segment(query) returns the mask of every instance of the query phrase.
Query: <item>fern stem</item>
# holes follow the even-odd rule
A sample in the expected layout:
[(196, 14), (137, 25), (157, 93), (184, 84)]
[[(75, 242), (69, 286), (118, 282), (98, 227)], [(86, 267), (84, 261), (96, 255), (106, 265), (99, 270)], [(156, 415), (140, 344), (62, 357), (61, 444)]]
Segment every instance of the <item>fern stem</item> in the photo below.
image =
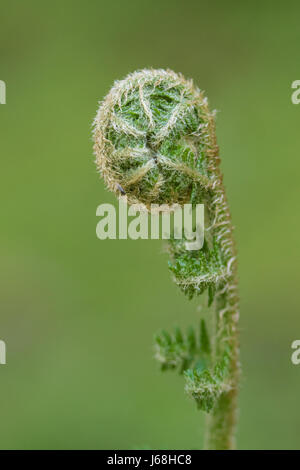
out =
[(208, 450), (231, 450), (236, 448), (235, 436), (237, 405), (237, 393), (236, 388), (220, 396), (212, 414), (206, 415), (206, 424), (204, 448)]
[[(214, 360), (217, 361), (221, 359), (224, 349), (224, 345), (230, 349), (230, 357), (228, 367), (228, 378), (229, 390), (224, 391), (217, 400), (211, 413), (206, 418), (205, 442), (204, 445), (207, 450), (230, 450), (236, 448), (235, 434), (236, 430), (238, 408), (237, 404), (238, 398), (238, 387), (240, 371), (238, 331), (239, 307), (236, 253), (232, 234), (233, 229), (223, 186), (221, 183), (220, 191), (223, 195), (223, 207), (216, 207), (217, 213), (225, 213), (228, 230), (228, 236), (226, 246), (227, 252), (224, 254), (224, 244), (220, 244), (220, 250), (222, 250), (224, 258), (229, 260), (228, 265), (230, 264), (230, 273), (226, 285), (216, 293), (215, 312), (214, 354)], [(215, 236), (218, 236), (218, 227), (215, 231)]]
[[(207, 415), (206, 422), (204, 448), (210, 450), (231, 450), (236, 448), (236, 442), (235, 437), (238, 409), (238, 387), (240, 371), (239, 356), (239, 348), (236, 322), (238, 317), (237, 312), (232, 312), (231, 316), (228, 316), (226, 323), (227, 328), (224, 331), (224, 336), (220, 334), (220, 331), (217, 326), (215, 333), (216, 341), (216, 349), (215, 354), (218, 355), (218, 350), (222, 349), (219, 343), (225, 339), (225, 331), (231, 331), (230, 340), (231, 357), (230, 358), (229, 373), (230, 389), (222, 394), (217, 400), (212, 413)], [(217, 324), (220, 323), (219, 315), (221, 310), (217, 301), (216, 310)], [(236, 283), (232, 285), (236, 288)]]

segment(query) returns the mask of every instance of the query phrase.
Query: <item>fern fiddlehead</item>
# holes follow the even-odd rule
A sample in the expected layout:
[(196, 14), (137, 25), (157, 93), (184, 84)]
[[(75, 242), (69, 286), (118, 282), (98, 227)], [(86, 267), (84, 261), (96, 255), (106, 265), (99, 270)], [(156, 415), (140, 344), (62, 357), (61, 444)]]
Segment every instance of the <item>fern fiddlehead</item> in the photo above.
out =
[(234, 437), (236, 421), (239, 366), (239, 355), (237, 327), (239, 312), (238, 302), (236, 257), (233, 240), (231, 219), (220, 172), (218, 150), (216, 142), (214, 113), (210, 112), (207, 100), (202, 92), (181, 75), (168, 70), (142, 70), (129, 75), (124, 80), (116, 82), (100, 106), (94, 124), (94, 147), (97, 165), (109, 189), (120, 195), (126, 193), (128, 203), (141, 203), (148, 209), (154, 204), (194, 204), (203, 203), (205, 207), (205, 241), (201, 250), (187, 251), (184, 239), (172, 239), (169, 244), (171, 258), (170, 269), (178, 286), (190, 298), (208, 291), (208, 305), (214, 307), (213, 331), (209, 333), (203, 318), (198, 329), (190, 329), (185, 335), (179, 328), (170, 334), (164, 331), (155, 338), (156, 356), (163, 370), (176, 369), (185, 376), (185, 390), (195, 400), (198, 407), (208, 413), (206, 436), (206, 449), (230, 449), (235, 447)]

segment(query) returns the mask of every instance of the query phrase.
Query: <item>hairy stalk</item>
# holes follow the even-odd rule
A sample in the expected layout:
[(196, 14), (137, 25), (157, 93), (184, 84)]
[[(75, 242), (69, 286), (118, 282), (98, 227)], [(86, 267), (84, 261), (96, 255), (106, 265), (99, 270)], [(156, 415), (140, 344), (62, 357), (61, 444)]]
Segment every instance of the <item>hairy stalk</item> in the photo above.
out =
[(163, 370), (177, 369), (185, 378), (185, 390), (195, 401), (198, 408), (208, 413), (205, 443), (207, 449), (231, 449), (235, 447), (234, 441), (237, 409), (237, 398), (239, 371), (239, 356), (237, 324), (239, 315), (238, 305), (236, 257), (233, 240), (231, 219), (220, 172), (218, 150), (216, 142), (214, 113), (210, 112), (204, 94), (189, 81), (169, 70), (142, 70), (129, 75), (123, 80), (115, 83), (111, 91), (100, 105), (94, 124), (94, 134), (96, 161), (99, 169), (109, 189), (120, 195), (126, 193), (129, 204), (142, 203), (147, 210), (151, 210), (151, 204), (181, 204), (190, 203), (194, 206), (202, 202), (205, 207), (205, 240), (202, 249), (188, 251), (184, 239), (170, 239), (169, 248), (171, 260), (169, 265), (175, 281), (181, 289), (189, 298), (207, 291), (208, 305), (215, 309), (213, 327), (208, 328), (202, 317), (199, 328), (190, 328), (186, 334), (177, 328), (172, 334), (163, 331), (155, 337), (155, 354)]

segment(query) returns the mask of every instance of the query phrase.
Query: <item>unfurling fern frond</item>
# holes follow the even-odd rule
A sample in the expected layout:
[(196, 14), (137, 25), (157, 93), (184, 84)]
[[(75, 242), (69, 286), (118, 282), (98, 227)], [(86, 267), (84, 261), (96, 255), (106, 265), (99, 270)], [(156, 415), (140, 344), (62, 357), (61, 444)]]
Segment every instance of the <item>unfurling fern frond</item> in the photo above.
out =
[(94, 131), (95, 151), (97, 165), (109, 189), (120, 195), (120, 187), (130, 203), (140, 203), (150, 210), (152, 204), (205, 204), (205, 240), (202, 249), (188, 251), (184, 240), (172, 239), (169, 244), (170, 258), (170, 269), (178, 286), (190, 298), (208, 291), (208, 305), (214, 307), (213, 322), (213, 331), (208, 332), (203, 321), (199, 332), (192, 329), (185, 335), (178, 328), (172, 335), (164, 332), (157, 336), (155, 343), (156, 357), (164, 370), (175, 369), (185, 376), (187, 394), (194, 398), (199, 408), (209, 413), (206, 442), (208, 448), (226, 449), (233, 448), (237, 406), (236, 402), (239, 372), (237, 323), (239, 314), (238, 305), (236, 256), (233, 241), (230, 214), (222, 182), (215, 131), (215, 115), (210, 111), (204, 93), (181, 75), (168, 70), (142, 70), (129, 75), (123, 80), (115, 83), (110, 92), (101, 104), (95, 120)]

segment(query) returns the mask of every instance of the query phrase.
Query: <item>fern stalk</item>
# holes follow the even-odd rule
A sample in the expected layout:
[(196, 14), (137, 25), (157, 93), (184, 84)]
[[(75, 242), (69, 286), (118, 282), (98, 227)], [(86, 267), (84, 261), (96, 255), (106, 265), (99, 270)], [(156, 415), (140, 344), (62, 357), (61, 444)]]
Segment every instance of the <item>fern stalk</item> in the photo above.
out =
[(235, 447), (235, 429), (237, 417), (237, 398), (239, 371), (238, 323), (239, 311), (238, 303), (236, 255), (233, 240), (231, 219), (220, 172), (215, 130), (215, 115), (209, 109), (207, 100), (202, 92), (181, 75), (168, 70), (142, 70), (129, 75), (124, 80), (116, 82), (100, 106), (94, 124), (94, 146), (97, 166), (108, 187), (119, 196), (125, 193), (130, 204), (140, 203), (149, 211), (152, 204), (205, 204), (205, 241), (201, 250), (187, 251), (184, 239), (172, 239), (169, 243), (170, 261), (169, 265), (175, 281), (182, 291), (190, 298), (207, 292), (208, 305), (215, 310), (213, 327), (208, 328), (203, 318), (200, 322), (200, 327), (190, 328), (186, 334), (178, 328), (172, 334), (163, 331), (155, 337), (155, 354), (163, 370), (175, 369), (185, 377), (185, 390), (195, 401), (198, 408), (208, 413), (206, 428), (205, 446), (209, 449), (231, 449)]

